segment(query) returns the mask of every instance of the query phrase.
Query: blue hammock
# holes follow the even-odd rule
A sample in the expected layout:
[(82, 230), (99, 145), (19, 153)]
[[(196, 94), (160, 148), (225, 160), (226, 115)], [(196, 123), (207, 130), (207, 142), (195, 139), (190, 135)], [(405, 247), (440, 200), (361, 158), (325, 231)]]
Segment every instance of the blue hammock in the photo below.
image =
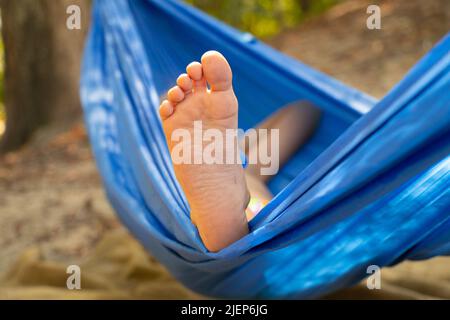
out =
[[(249, 298), (315, 298), (355, 284), (366, 276), (369, 265), (388, 266), (406, 259), (421, 259), (450, 254), (450, 39), (449, 34), (425, 56), (386, 97), (378, 101), (264, 45), (248, 34), (239, 32), (183, 3), (172, 0), (97, 0), (94, 4), (92, 25), (83, 63), (81, 90), (86, 122), (96, 159), (109, 199), (123, 222), (142, 243), (174, 276), (188, 287), (202, 294), (218, 297)], [(159, 99), (189, 62), (199, 59), (202, 53), (211, 49), (221, 51), (229, 60), (234, 72), (234, 83), (240, 104), (239, 124), (241, 128), (249, 128), (287, 103), (301, 99), (309, 100), (322, 109), (324, 114), (316, 134), (280, 171), (269, 185), (275, 197), (250, 224), (250, 234), (217, 253), (207, 252), (189, 217), (189, 206), (175, 177), (158, 115)]]

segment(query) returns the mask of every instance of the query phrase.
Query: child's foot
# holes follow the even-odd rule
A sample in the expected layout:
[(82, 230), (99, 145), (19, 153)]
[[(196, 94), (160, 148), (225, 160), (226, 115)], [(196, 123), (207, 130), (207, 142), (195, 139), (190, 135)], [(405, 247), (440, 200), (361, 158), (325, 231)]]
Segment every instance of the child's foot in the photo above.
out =
[[(248, 228), (245, 211), (249, 198), (242, 164), (174, 164), (175, 174), (186, 195), (191, 208), (191, 219), (198, 229), (205, 246), (211, 251), (218, 251), (244, 236), (248, 232)], [(160, 107), (160, 113), (170, 153), (179, 141), (172, 141), (172, 135), (175, 129), (187, 129), (194, 138), (194, 121), (201, 121), (203, 130), (214, 128), (220, 130), (225, 142), (225, 129), (237, 129), (237, 122), (238, 103), (232, 88), (232, 74), (230, 66), (224, 57), (219, 52), (209, 51), (202, 56), (201, 63), (193, 62), (187, 66), (187, 73), (179, 76), (176, 86), (169, 90), (167, 95), (168, 99), (163, 102)], [(236, 151), (231, 147), (224, 146), (223, 154)], [(201, 151), (204, 145), (198, 146)], [(191, 150), (195, 152), (196, 145)]]

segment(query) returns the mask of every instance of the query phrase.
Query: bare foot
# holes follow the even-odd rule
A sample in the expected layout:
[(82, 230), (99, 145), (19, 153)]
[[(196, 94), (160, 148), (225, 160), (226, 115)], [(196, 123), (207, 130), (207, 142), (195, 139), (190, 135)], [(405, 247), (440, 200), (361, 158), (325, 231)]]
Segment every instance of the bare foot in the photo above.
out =
[[(203, 242), (209, 251), (219, 251), (242, 237), (248, 233), (248, 226), (245, 214), (245, 208), (249, 199), (243, 167), (239, 164), (178, 164), (174, 163), (174, 168), (176, 176), (186, 196), (191, 208), (191, 219), (198, 229)], [(194, 136), (194, 121), (201, 121), (203, 130), (212, 128), (220, 130), (225, 138), (225, 129), (237, 129), (237, 123), (238, 103), (232, 88), (232, 74), (230, 66), (224, 57), (219, 52), (209, 51), (202, 56), (201, 63), (193, 62), (187, 66), (187, 74), (180, 75), (177, 80), (177, 85), (168, 91), (166, 100), (160, 105), (160, 113), (168, 146), (171, 153), (178, 141), (174, 142), (172, 134), (178, 129), (188, 130)], [(224, 146), (223, 154), (236, 151), (229, 150), (229, 146)], [(196, 150), (194, 144), (191, 150)]]

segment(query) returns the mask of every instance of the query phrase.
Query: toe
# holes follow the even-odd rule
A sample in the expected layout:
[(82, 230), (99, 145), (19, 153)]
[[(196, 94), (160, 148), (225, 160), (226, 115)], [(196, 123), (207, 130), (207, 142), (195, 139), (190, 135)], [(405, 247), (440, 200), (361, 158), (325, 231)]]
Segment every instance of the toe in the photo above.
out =
[(228, 90), (232, 88), (232, 72), (230, 67), (227, 61), (224, 56), (220, 53), (216, 51), (208, 51), (203, 55), (201, 60), (202, 62), (203, 73), (212, 91), (224, 91)]
[(194, 82), (194, 90), (201, 90), (206, 89), (206, 81), (203, 75), (202, 65), (198, 62), (193, 62), (188, 65), (186, 69), (187, 73), (189, 76)]
[(183, 90), (179, 87), (177, 86), (175, 86), (169, 90), (167, 94), (168, 100), (173, 103), (177, 103), (181, 102), (184, 98), (185, 95)]
[(187, 73), (190, 77), (192, 80), (197, 81), (201, 80), (203, 76), (202, 65), (198, 62), (193, 62), (189, 64), (186, 69)]
[(164, 100), (161, 105), (159, 110), (160, 116), (162, 120), (165, 120), (173, 114), (174, 110), (174, 108), (171, 102), (167, 100)]
[(191, 78), (190, 78), (188, 74), (183, 74), (179, 76), (177, 80), (177, 85), (186, 93), (191, 91), (193, 87), (193, 82)]

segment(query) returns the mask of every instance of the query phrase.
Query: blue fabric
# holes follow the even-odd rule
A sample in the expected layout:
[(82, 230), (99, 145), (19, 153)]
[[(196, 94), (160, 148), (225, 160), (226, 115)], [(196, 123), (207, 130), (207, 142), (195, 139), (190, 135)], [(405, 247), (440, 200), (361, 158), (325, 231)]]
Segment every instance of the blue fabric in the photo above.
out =
[[(241, 298), (314, 298), (351, 285), (364, 278), (369, 265), (388, 266), (406, 259), (424, 259), (450, 252), (450, 35), (446, 37), (422, 59), (386, 97), (378, 101), (264, 45), (249, 34), (241, 33), (180, 2), (171, 0), (97, 0), (94, 5), (92, 26), (85, 51), (81, 87), (86, 122), (95, 156), (109, 199), (123, 222), (151, 253), (165, 265), (176, 278), (195, 291), (211, 296)], [(202, 53), (211, 49), (219, 50), (228, 58), (234, 71), (234, 83), (240, 104), (239, 125), (246, 130), (285, 104), (300, 99), (309, 100), (323, 110), (324, 116), (315, 136), (299, 151), (270, 183), (271, 190), (277, 195), (250, 224), (251, 233), (218, 253), (207, 252), (189, 218), (189, 207), (174, 175), (158, 115), (160, 98), (188, 63), (199, 58)]]

